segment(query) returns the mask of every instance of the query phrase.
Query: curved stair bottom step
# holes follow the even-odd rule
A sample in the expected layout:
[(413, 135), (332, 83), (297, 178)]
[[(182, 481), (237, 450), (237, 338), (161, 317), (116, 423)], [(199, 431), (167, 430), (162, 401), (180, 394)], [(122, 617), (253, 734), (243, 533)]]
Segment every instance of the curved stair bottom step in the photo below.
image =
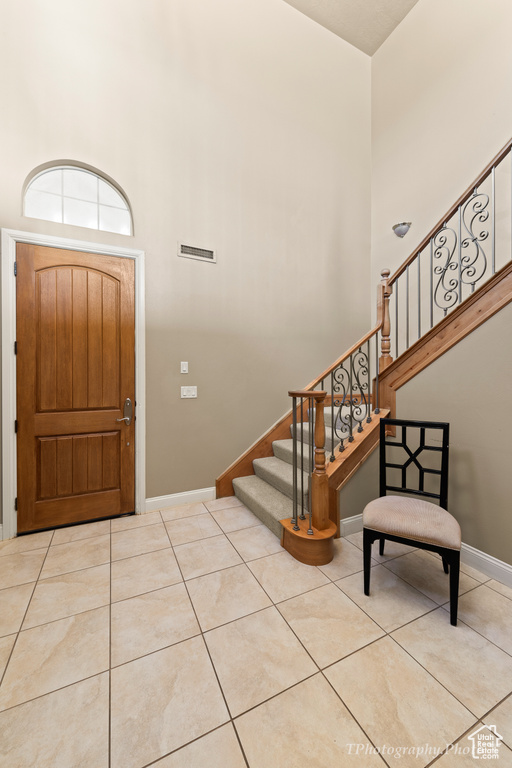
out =
[(293, 513), (293, 504), (292, 500), (256, 475), (233, 479), (233, 485), (236, 497), (246, 506), (284, 543), (284, 547), (293, 557), (301, 562), (311, 565), (321, 565), (326, 564), (332, 560), (334, 553), (333, 540), (336, 534), (336, 527), (332, 522), (326, 531), (316, 531), (312, 537), (307, 535), (308, 522), (307, 518), (302, 522), (299, 518), (300, 532), (293, 531), (290, 521)]

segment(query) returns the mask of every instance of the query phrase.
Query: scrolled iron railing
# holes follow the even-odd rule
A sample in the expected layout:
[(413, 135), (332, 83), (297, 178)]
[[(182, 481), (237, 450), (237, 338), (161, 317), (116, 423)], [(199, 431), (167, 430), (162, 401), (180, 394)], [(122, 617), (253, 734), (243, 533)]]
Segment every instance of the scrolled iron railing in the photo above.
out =
[(511, 259), (512, 229), (512, 142), (508, 142), (393, 275), (388, 279), (389, 295), (393, 297), (390, 311), (394, 328), (391, 350), (394, 360), (408, 349), (489, 279)]

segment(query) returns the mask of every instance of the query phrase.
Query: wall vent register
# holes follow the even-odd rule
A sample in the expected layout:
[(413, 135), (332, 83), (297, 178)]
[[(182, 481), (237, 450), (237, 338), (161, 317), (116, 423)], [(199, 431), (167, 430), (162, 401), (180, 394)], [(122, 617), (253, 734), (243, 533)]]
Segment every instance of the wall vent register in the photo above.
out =
[(178, 256), (216, 263), (216, 253), (214, 250), (206, 249), (188, 245), (180, 242), (178, 245)]

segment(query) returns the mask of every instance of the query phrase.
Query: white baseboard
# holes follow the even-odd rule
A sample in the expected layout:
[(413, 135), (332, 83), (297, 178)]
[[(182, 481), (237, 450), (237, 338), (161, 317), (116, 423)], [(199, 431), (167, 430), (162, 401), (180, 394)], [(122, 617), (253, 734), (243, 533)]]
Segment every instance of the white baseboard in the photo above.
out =
[(357, 515), (340, 520), (340, 535), (343, 537), (349, 536), (348, 535), (362, 531), (362, 514)]
[(483, 552), (463, 543), (461, 550), (461, 560), (466, 564), (475, 568), (490, 577), (508, 586), (512, 587), (512, 566)]
[(167, 507), (171, 507), (214, 500), (216, 497), (216, 491), (215, 487), (211, 487), (173, 494), (146, 499), (145, 512), (153, 511)]
[(0, 541), (4, 540), (3, 539), (3, 524), (0, 523)]
[[(512, 566), (469, 545), (462, 543), (461, 552), (461, 561), (467, 565), (472, 567), (478, 570), (484, 574), (508, 586), (512, 587)], [(362, 514), (340, 520), (340, 533), (342, 537), (362, 531)]]

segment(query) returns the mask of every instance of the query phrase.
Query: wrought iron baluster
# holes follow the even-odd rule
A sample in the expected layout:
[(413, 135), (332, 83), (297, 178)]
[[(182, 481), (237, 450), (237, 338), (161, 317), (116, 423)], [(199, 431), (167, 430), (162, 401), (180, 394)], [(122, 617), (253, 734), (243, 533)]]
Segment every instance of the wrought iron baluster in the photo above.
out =
[(458, 239), (459, 261), (458, 260), (459, 268), (459, 283), (458, 302), (460, 305), (462, 298), (462, 235), (462, 210), (460, 205), (458, 211)]
[(301, 472), (300, 476), (301, 480), (301, 496), (300, 515), (300, 519), (305, 520), (304, 507), (304, 415), (303, 411), (304, 399), (305, 398), (301, 397), (300, 409), (301, 427), (301, 464), (300, 466)]
[(430, 328), (434, 327), (433, 326), (433, 268), (434, 270), (433, 263), (433, 240), (431, 237), (430, 242)]
[(367, 393), (368, 395), (366, 407), (366, 411), (367, 415), (366, 420), (367, 423), (371, 423), (372, 420), (370, 408), (371, 404), (371, 375), (370, 352), (370, 339), (368, 339), (367, 344), (366, 356), (367, 358)]
[(334, 452), (334, 390), (334, 371), (331, 371), (331, 451), (330, 460), (332, 463), (335, 459)]
[(491, 180), (491, 205), (492, 227), (492, 253), (491, 257), (492, 269), (492, 275), (496, 274), (495, 273), (495, 251), (496, 229), (495, 224), (496, 220), (495, 213), (495, 168), (494, 165), (492, 169)]
[(407, 265), (406, 270), (406, 349), (410, 348), (409, 347), (409, 316), (410, 312), (409, 293), (409, 265)]
[(308, 509), (310, 517), (312, 513), (312, 495), (311, 491), (312, 475), (314, 467), (314, 439), (313, 441), (314, 433), (314, 401), (312, 397), (308, 397), (308, 407), (309, 429), (309, 455), (308, 500)]
[(379, 332), (377, 332), (375, 336), (376, 349), (375, 350), (376, 372), (376, 377), (375, 400), (375, 406), (374, 413), (378, 414), (380, 412), (379, 405)]
[(349, 374), (349, 436), (348, 441), (351, 442), (354, 440), (353, 433), (353, 356), (351, 353), (350, 357)]
[[(297, 423), (297, 410), (296, 397), (292, 397), (292, 408), (293, 430), (293, 514), (292, 516), (293, 530), (299, 530), (297, 519), (297, 495), (298, 491), (297, 484), (297, 442), (298, 438)], [(302, 431), (302, 423), (301, 425), (301, 433)]]
[(417, 257), (418, 271), (417, 278), (418, 276), (418, 285), (417, 283), (418, 295), (417, 301), (418, 307), (418, 339), (422, 338), (421, 337), (421, 260), (420, 262), (421, 256), (421, 252), (419, 252)]
[(399, 306), (399, 279), (397, 279), (395, 283), (395, 344), (395, 359), (399, 357), (398, 328)]

